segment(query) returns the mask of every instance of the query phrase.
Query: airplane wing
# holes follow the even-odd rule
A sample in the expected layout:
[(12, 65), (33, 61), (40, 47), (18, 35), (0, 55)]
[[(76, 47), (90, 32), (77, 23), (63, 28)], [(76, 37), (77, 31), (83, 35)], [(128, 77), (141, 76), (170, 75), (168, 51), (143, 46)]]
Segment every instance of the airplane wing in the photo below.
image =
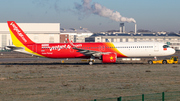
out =
[(103, 54), (106, 54), (108, 52), (103, 52), (90, 50), (82, 49), (75, 47), (75, 46), (72, 42), (72, 40), (70, 43), (69, 39), (67, 39), (73, 49), (78, 50), (77, 52), (79, 52), (87, 56), (90, 56), (99, 57)]
[(78, 50), (77, 52), (79, 52), (87, 56), (89, 56), (100, 57), (101, 55), (102, 53), (103, 55), (103, 52), (90, 50), (87, 50), (74, 47), (73, 49)]

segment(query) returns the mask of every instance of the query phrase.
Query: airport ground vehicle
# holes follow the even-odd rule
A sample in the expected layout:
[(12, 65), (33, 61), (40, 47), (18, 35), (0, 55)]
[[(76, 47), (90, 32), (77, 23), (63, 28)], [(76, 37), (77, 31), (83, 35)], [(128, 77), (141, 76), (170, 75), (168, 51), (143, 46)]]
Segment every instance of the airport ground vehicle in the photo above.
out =
[(149, 60), (148, 63), (151, 64), (178, 64), (178, 56), (173, 56), (169, 59), (157, 60), (152, 61), (154, 60)]

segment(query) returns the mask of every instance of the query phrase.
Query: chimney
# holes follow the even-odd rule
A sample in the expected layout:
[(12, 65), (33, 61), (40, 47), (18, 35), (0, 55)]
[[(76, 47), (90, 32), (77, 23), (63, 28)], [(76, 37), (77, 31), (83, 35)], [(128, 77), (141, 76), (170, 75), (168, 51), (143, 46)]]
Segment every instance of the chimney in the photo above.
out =
[(125, 33), (125, 26), (123, 26), (123, 33)]
[(120, 25), (120, 33), (122, 33), (122, 27)]
[(137, 24), (135, 22), (135, 35), (137, 32)]
[(123, 33), (125, 29), (124, 24), (125, 23), (120, 23), (120, 33)]

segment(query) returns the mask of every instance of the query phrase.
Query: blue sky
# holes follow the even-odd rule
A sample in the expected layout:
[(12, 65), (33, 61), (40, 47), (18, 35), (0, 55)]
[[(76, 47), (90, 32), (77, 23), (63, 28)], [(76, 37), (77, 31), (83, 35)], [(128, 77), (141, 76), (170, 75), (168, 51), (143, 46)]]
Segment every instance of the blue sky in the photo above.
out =
[[(0, 7), (0, 24), (10, 20), (13, 20), (19, 23), (61, 23), (61, 28), (78, 28), (81, 26), (88, 29), (93, 32), (104, 31), (116, 29), (119, 29), (119, 22), (113, 20), (109, 18), (98, 15), (97, 12), (93, 13), (89, 11), (83, 11), (85, 9), (77, 10), (75, 4), (79, 5), (83, 4), (82, 0), (1, 0)], [(135, 18), (138, 28), (139, 29), (145, 29), (153, 31), (167, 31), (180, 32), (180, 0), (91, 0), (90, 5), (97, 3), (104, 7), (108, 9), (113, 10), (113, 12), (119, 12), (121, 16), (128, 18)], [(125, 23), (126, 31), (134, 31), (134, 23)]]

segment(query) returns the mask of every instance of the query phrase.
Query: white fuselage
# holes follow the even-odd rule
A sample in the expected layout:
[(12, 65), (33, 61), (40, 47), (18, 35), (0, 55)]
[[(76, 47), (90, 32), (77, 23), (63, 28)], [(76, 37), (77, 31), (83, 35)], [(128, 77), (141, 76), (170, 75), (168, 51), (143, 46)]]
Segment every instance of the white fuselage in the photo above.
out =
[(128, 57), (147, 57), (160, 56), (164, 56), (171, 55), (175, 53), (175, 50), (169, 47), (165, 48), (163, 48), (164, 45), (168, 46), (166, 44), (157, 42), (122, 42), (120, 43), (112, 43), (115, 45), (116, 49), (117, 49), (123, 54)]

